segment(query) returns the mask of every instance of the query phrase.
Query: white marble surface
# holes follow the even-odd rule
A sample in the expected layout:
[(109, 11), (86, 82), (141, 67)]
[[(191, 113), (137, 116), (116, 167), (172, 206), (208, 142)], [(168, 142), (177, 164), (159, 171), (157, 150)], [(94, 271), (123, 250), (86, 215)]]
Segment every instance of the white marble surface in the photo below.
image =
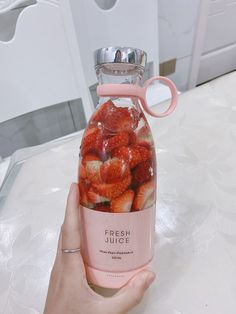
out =
[[(160, 120), (149, 119), (157, 147), (158, 155), (158, 198), (157, 205), (155, 270), (159, 276), (140, 305), (130, 313), (137, 314), (159, 313), (164, 314), (235, 314), (236, 302), (235, 296), (236, 286), (235, 280), (236, 272), (236, 115), (236, 72), (181, 95), (176, 112), (168, 118)], [(14, 182), (2, 190), (0, 200), (0, 312), (4, 314), (33, 314), (42, 313), (44, 304), (50, 270), (54, 257), (59, 230), (63, 219), (66, 197), (70, 182), (76, 180), (77, 173), (78, 153), (81, 135), (57, 143), (23, 162)]]

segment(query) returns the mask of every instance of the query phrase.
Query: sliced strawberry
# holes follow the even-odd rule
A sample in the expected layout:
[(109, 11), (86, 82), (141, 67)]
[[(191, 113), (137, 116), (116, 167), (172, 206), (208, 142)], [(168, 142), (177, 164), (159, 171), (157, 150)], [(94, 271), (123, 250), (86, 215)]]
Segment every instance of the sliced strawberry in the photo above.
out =
[(137, 139), (136, 134), (134, 131), (130, 131), (129, 134), (129, 144), (132, 144), (130, 145), (135, 144), (136, 144)]
[(96, 160), (92, 160), (94, 161), (90, 161), (86, 162), (86, 169), (87, 179), (92, 183), (101, 183), (100, 169), (103, 163), (101, 162), (103, 161)]
[(142, 183), (150, 180), (151, 176), (153, 176), (153, 172), (152, 161), (149, 159), (137, 165), (132, 174), (132, 184), (135, 186), (142, 184)]
[(129, 145), (127, 148), (127, 146), (123, 146), (121, 147), (116, 149), (112, 152), (112, 156), (113, 158), (115, 157), (121, 160), (123, 160), (129, 164), (130, 165), (132, 158), (132, 150)]
[(114, 105), (114, 108), (110, 109), (106, 116), (106, 118), (104, 122), (104, 127), (109, 130), (113, 132), (116, 132), (129, 131), (133, 129), (134, 120), (133, 120), (132, 116), (129, 111), (128, 108), (116, 107)]
[(110, 212), (111, 210), (110, 205), (101, 204), (97, 204), (94, 209), (95, 210), (103, 212)]
[(104, 197), (96, 193), (93, 188), (90, 188), (87, 194), (89, 199), (91, 202), (96, 204), (97, 203), (109, 202), (111, 200), (109, 199)]
[(149, 208), (150, 207), (154, 204), (155, 200), (155, 193), (153, 192), (149, 197), (146, 202), (145, 204), (145, 208)]
[(96, 141), (96, 139), (100, 132), (99, 128), (95, 127), (91, 127), (93, 128), (89, 128), (85, 131), (84, 136), (82, 140), (81, 147), (81, 152), (82, 156), (86, 154), (88, 152), (94, 148), (94, 144)]
[(90, 208), (94, 207), (93, 206), (90, 201), (88, 197), (88, 191), (90, 187), (90, 185), (86, 183), (86, 180), (80, 180), (79, 184), (80, 196), (80, 204), (86, 207)]
[(153, 146), (153, 139), (149, 128), (145, 125), (139, 131), (138, 129), (137, 136), (137, 144), (149, 148), (152, 146)]
[(85, 155), (82, 160), (82, 163), (85, 165), (87, 161), (97, 161), (95, 160), (99, 161), (100, 160), (98, 156), (95, 154), (89, 153)]
[(79, 176), (80, 178), (85, 179), (87, 175), (86, 173), (86, 169), (82, 162), (80, 160), (79, 171)]
[(93, 115), (91, 119), (92, 122), (103, 122), (106, 117), (107, 113), (113, 108), (115, 107), (112, 101), (110, 100), (108, 100), (108, 101), (104, 103), (99, 107), (98, 108)]
[(142, 156), (140, 149), (138, 146), (131, 146), (130, 151), (131, 151), (130, 158), (130, 166), (131, 170), (133, 168), (141, 162), (147, 159), (146, 158), (145, 156)]
[(152, 156), (151, 155), (150, 151), (146, 148), (141, 146), (136, 145), (132, 145), (128, 147), (123, 146), (117, 149), (115, 149), (112, 155), (114, 157), (118, 157), (116, 158), (122, 159), (129, 163), (129, 165), (131, 169), (138, 165), (139, 163), (144, 161), (150, 158)]
[[(97, 155), (93, 154), (87, 154), (82, 158), (80, 160), (79, 173), (79, 177), (83, 179), (85, 179), (87, 178), (87, 174), (86, 167), (87, 162), (90, 162), (101, 161)], [(88, 164), (91, 166), (93, 164)], [(90, 171), (90, 167), (89, 166), (89, 168)], [(88, 172), (90, 173), (92, 171)]]
[(104, 141), (104, 145), (106, 149), (107, 152), (109, 152), (118, 147), (124, 146), (128, 145), (129, 141), (129, 133), (127, 132), (121, 132), (116, 135), (109, 138)]
[(133, 106), (130, 110), (130, 113), (133, 120), (133, 130), (136, 129), (140, 120), (141, 116), (140, 112), (135, 108)]
[(122, 180), (115, 183), (111, 183), (93, 184), (93, 186), (94, 190), (100, 195), (105, 197), (109, 199), (112, 199), (119, 196), (120, 195), (125, 191), (130, 184), (131, 182), (131, 176), (129, 175)]
[(89, 152), (99, 152), (103, 150), (103, 146), (104, 136), (101, 128), (96, 127), (92, 127), (87, 129), (84, 135), (81, 146), (81, 152), (82, 156), (83, 156)]
[(103, 160), (104, 156), (106, 156), (107, 155), (106, 148), (104, 144), (104, 134), (101, 132), (96, 139), (96, 141), (94, 143), (94, 148), (93, 150), (98, 154), (99, 158)]
[(135, 145), (132, 147), (135, 147), (139, 152), (141, 156), (142, 161), (145, 161), (151, 158), (152, 156), (152, 152), (147, 148), (139, 145)]
[(147, 207), (147, 202), (152, 195), (154, 196), (155, 186), (154, 182), (152, 181), (148, 181), (150, 182), (143, 183), (137, 190), (137, 191), (133, 204), (133, 210), (141, 210)]
[(121, 160), (117, 158), (111, 158), (113, 159), (108, 159), (101, 167), (101, 171), (100, 169), (102, 181), (106, 182), (107, 183), (114, 183), (114, 182), (122, 180), (122, 179), (130, 174), (130, 172), (128, 164), (123, 160)]
[(128, 190), (126, 191), (118, 197), (113, 199), (111, 203), (111, 211), (114, 213), (121, 213), (130, 212), (134, 196), (134, 191), (130, 190)]

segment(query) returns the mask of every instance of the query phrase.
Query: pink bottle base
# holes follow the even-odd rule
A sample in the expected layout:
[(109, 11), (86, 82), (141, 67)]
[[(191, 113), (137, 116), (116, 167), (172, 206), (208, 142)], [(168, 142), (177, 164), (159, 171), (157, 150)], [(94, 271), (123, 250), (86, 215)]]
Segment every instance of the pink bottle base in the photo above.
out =
[(87, 277), (88, 282), (90, 282), (98, 286), (105, 288), (116, 289), (120, 288), (128, 282), (134, 275), (143, 270), (152, 270), (152, 261), (149, 262), (149, 263), (140, 268), (131, 271), (125, 272), (107, 272), (99, 270), (98, 270), (87, 265), (85, 265)]

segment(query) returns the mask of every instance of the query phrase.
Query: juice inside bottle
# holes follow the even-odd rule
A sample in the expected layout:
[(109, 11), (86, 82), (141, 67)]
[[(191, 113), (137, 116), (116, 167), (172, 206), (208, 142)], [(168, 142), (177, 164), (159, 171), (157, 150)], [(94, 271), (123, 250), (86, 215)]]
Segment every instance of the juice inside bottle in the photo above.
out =
[(131, 212), (144, 209), (150, 207), (155, 201), (155, 173), (156, 169), (154, 144), (150, 129), (144, 115), (141, 111), (137, 100), (132, 106), (126, 106), (125, 101), (110, 99), (101, 104), (90, 120), (83, 137), (81, 148), (79, 176), (79, 182), (82, 205), (93, 210), (117, 213)]

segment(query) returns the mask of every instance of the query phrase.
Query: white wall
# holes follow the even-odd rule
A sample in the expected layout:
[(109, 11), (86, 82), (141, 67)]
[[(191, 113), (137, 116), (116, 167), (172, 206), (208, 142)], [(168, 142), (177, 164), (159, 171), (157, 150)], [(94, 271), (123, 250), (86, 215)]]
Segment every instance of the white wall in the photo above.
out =
[(158, 49), (158, 15), (157, 0), (148, 0), (144, 1), (130, 0), (119, 0), (111, 10), (103, 10), (95, 3), (98, 2), (104, 4), (108, 1), (88, 0), (70, 0), (70, 3), (78, 41), (79, 43), (82, 61), (84, 66), (86, 79), (89, 86), (97, 82), (94, 70), (94, 61), (93, 54), (94, 50), (102, 47), (117, 46), (123, 46), (136, 47), (146, 51), (148, 55), (148, 61), (154, 61), (154, 73), (158, 75), (158, 66), (159, 62)]
[(177, 59), (176, 72), (169, 76), (175, 83), (180, 91), (186, 90), (189, 77), (189, 72), (191, 63), (193, 46), (195, 37), (196, 26), (198, 17), (198, 9), (201, 0), (158, 0), (159, 10), (159, 46), (160, 62), (162, 62), (175, 58)]
[(221, 0), (215, 1), (211, 0), (209, 3), (209, 9), (206, 23), (205, 36), (202, 47), (202, 54), (200, 59), (199, 70), (197, 78), (197, 83), (199, 84), (236, 69), (236, 4), (235, 0)]

